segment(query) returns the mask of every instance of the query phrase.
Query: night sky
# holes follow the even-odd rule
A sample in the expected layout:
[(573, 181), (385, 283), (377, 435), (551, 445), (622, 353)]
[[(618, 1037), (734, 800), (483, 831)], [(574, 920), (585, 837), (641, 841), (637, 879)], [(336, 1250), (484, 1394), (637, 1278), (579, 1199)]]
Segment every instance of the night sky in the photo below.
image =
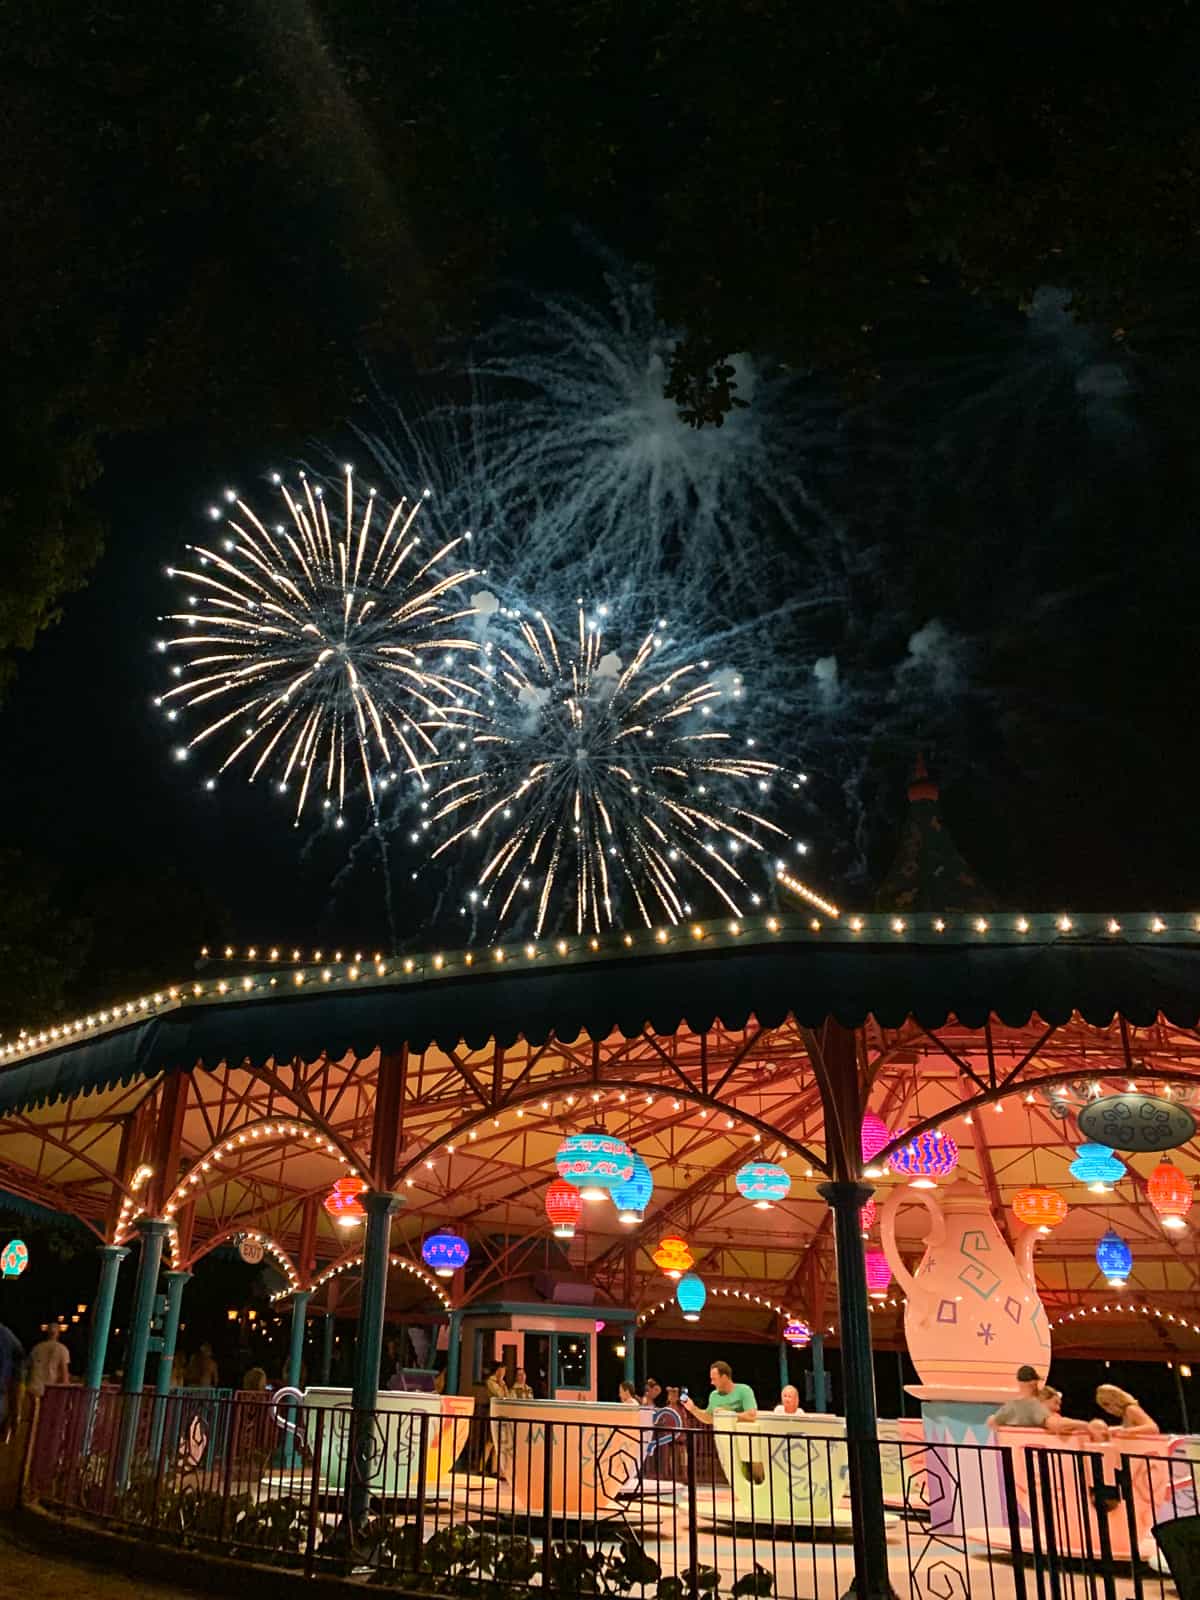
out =
[[(36, 218), (17, 192), (20, 233), (9, 262), (14, 417), (3, 537), (14, 572), (52, 529), (97, 522), (105, 549), (28, 650), (5, 651), (16, 670), (0, 706), (0, 825), (10, 901), (30, 882), (49, 885), (54, 917), (10, 915), (0, 939), (53, 967), (65, 924), (81, 919), (84, 952), (44, 987), (10, 971), (3, 1024), (101, 997), (111, 986), (174, 977), (205, 940), (372, 943), (388, 935), (377, 868), (332, 893), (343, 845), (303, 847), (281, 803), (231, 781), (209, 796), (170, 759), (170, 738), (149, 704), (161, 681), (151, 647), (169, 593), (163, 574), (223, 483), (245, 485), (323, 444), (337, 451), (395, 380), (448, 369), (506, 295), (588, 285), (574, 229), (645, 265), (671, 317), (712, 360), (739, 348), (808, 371), (828, 446), (813, 472), (850, 549), (858, 647), (879, 698), (845, 735), (853, 749), (803, 749), (819, 813), (812, 879), (848, 903), (868, 904), (893, 850), (907, 773), (920, 750), (943, 780), (944, 811), (961, 846), (1000, 902), (1032, 908), (1190, 908), (1200, 856), (1194, 819), (1197, 550), (1197, 276), (1175, 219), (1190, 209), (1180, 153), (1192, 115), (1162, 93), (1196, 26), (1180, 6), (1132, 38), (1103, 20), (1074, 75), (1068, 15), (1014, 85), (1001, 56), (929, 12), (907, 48), (868, 7), (831, 49), (886, 66), (887, 95), (824, 80), (805, 89), (805, 118), (773, 124), (769, 84), (830, 19), (784, 19), (733, 6), (710, 37), (656, 7), (617, 47), (602, 22), (518, 6), (510, 37), (475, 6), (404, 7), (404, 24), (376, 9), (329, 4), (261, 27), (220, 7), (208, 24), (166, 20), (144, 37), (133, 15), (14, 41), (34, 84), (9, 110), (18, 162), (46, 154), (46, 120), (75, 77), (95, 80), (99, 106), (65, 113)], [(910, 636), (936, 619), (955, 641), (957, 682), (936, 704), (897, 715), (889, 674)], [(1096, 116), (1122, 146), (1130, 185), (1156, 172), (1175, 197), (1131, 212), (1114, 173), (1075, 164)], [(429, 901), (401, 892), (395, 922), (404, 942), (426, 936)], [(45, 468), (83, 441), (96, 457), (76, 487)], [(925, 209), (880, 213), (878, 197), (921, 187)], [(827, 257), (792, 199), (802, 175)], [(293, 88), (320, 56), (312, 102), (300, 107)], [(717, 107), (709, 94), (717, 61), (732, 100)], [(1051, 95), (1062, 141), (1038, 119)], [(80, 222), (90, 206), (110, 220), (101, 234)], [(778, 172), (755, 154), (781, 140)], [(731, 221), (704, 234), (721, 198)]]

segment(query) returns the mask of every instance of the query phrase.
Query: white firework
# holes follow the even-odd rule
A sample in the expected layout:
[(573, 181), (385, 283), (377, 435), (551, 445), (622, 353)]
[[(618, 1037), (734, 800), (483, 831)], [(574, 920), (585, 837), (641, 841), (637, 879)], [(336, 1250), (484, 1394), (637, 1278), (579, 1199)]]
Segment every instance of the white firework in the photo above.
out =
[(301, 473), (297, 490), (275, 476), (287, 520), (271, 523), (232, 490), (209, 514), (225, 528), (214, 544), (190, 546), (191, 563), (168, 574), (188, 584), (187, 608), (167, 617), (179, 630), (159, 643), (178, 682), (156, 701), (173, 721), (186, 712), (201, 723), (175, 754), (181, 760), (212, 745), (223, 749), (218, 772), (240, 765), (252, 781), (268, 773), (281, 792), (296, 791), (295, 820), (316, 794), (340, 817), (349, 795), (360, 780), (372, 809), (397, 769), (420, 773), (436, 753), (437, 732), (470, 719), (473, 690), (454, 664), (459, 653), (478, 651), (478, 642), (462, 623), (473, 613), (460, 588), (479, 573), (453, 559), (467, 533), (425, 553), (417, 526), (424, 498), (385, 505), (373, 489), (357, 498), (351, 468), (333, 493)]
[(708, 661), (664, 665), (665, 623), (646, 633), (626, 666), (604, 643), (604, 607), (590, 617), (580, 603), (572, 629), (563, 637), (541, 612), (517, 621), (515, 631), (486, 645), (483, 670), (489, 682), (478, 702), (481, 717), (448, 743), (453, 747), (433, 773), (425, 827), (435, 841), (432, 857), (477, 846), (482, 858), (471, 899), (484, 901), (503, 925), (522, 891), (535, 896), (534, 931), (571, 924), (579, 931), (618, 925), (626, 908), (648, 927), (661, 920), (673, 923), (690, 914), (689, 894), (697, 890), (736, 913), (751, 895), (742, 860), (777, 850), (785, 830), (753, 809), (781, 782), (803, 783), (759, 752), (755, 740), (722, 727), (721, 711), (739, 710), (744, 688), (736, 674), (713, 672)]

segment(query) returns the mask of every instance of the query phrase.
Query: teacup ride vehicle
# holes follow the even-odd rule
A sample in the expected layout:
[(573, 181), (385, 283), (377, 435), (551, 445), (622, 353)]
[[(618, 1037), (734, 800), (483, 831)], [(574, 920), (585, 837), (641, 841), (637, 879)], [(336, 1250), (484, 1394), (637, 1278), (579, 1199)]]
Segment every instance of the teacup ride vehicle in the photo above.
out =
[(366, 1489), (374, 1495), (401, 1500), (417, 1493), (423, 1476), (425, 1494), (445, 1495), (452, 1469), (467, 1440), (475, 1398), (414, 1391), (379, 1391), (373, 1416), (354, 1417), (351, 1389), (319, 1386), (302, 1391), (285, 1387), (273, 1397), (274, 1419), (329, 1493), (345, 1489), (354, 1471), (354, 1439), (356, 1422), (363, 1431), (359, 1449)]

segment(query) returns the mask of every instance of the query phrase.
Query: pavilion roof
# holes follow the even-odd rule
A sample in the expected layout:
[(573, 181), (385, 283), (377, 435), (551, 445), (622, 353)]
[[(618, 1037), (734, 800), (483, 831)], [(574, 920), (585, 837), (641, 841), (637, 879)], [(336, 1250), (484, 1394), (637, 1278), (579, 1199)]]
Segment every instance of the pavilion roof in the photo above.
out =
[(163, 1071), (209, 1065), (367, 1055), (375, 1049), (479, 1047), (560, 1039), (673, 1032), (680, 1026), (740, 1028), (752, 1017), (769, 1029), (790, 1016), (809, 1027), (835, 1016), (843, 1025), (898, 1027), (910, 1018), (931, 1029), (950, 1019), (975, 1029), (991, 1019), (1019, 1028), (1035, 1017), (1056, 1025), (1076, 1016), (1102, 1027), (1118, 1016), (1142, 1027), (1160, 1018), (1192, 1028), (1200, 1017), (1200, 921), (1194, 914), (1030, 915), (1009, 913), (828, 916), (765, 914), (745, 919), (414, 957), (300, 962), (272, 961), (266, 952), (232, 953), (205, 978), (0, 1044), (0, 1114), (124, 1085)]

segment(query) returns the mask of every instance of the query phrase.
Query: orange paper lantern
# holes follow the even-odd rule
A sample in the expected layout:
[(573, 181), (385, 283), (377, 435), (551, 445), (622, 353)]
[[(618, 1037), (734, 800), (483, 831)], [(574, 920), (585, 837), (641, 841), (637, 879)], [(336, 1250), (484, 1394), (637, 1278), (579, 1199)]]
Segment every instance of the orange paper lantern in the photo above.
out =
[(365, 1216), (365, 1210), (361, 1203), (360, 1196), (367, 1191), (368, 1184), (360, 1177), (344, 1177), (337, 1180), (323, 1202), (324, 1208), (333, 1221), (340, 1226), (347, 1227), (361, 1223)]
[(667, 1236), (660, 1240), (651, 1260), (669, 1277), (677, 1280), (694, 1265), (694, 1260), (686, 1241), (677, 1236)]
[(1013, 1207), (1014, 1214), (1021, 1222), (1045, 1232), (1060, 1224), (1068, 1214), (1068, 1204), (1061, 1194), (1050, 1188), (1036, 1186), (1020, 1190), (1014, 1198)]
[(1185, 1226), (1185, 1217), (1193, 1202), (1193, 1190), (1191, 1181), (1170, 1161), (1163, 1161), (1154, 1170), (1147, 1181), (1147, 1195), (1164, 1228), (1180, 1229)]

